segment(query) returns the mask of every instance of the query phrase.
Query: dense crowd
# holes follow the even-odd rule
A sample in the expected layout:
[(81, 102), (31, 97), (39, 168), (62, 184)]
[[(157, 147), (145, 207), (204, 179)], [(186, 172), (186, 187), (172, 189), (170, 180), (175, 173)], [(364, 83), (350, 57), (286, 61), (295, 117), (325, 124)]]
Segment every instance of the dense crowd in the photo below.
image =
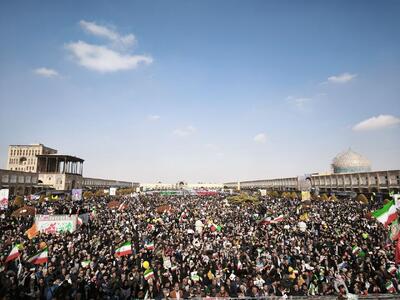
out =
[[(356, 294), (395, 293), (399, 292), (398, 272), (394, 263), (394, 243), (389, 240), (387, 229), (371, 217), (370, 212), (382, 203), (361, 204), (347, 198), (333, 202), (314, 202), (306, 206), (297, 200), (262, 197), (260, 203), (234, 203), (227, 201), (226, 196), (175, 196), (141, 195), (117, 199), (124, 203), (123, 207), (111, 208), (107, 205), (112, 199), (105, 197), (96, 197), (79, 202), (63, 201), (53, 201), (33, 204), (39, 213), (65, 214), (90, 213), (89, 222), (82, 224), (74, 233), (52, 234), (41, 234), (29, 240), (25, 233), (35, 220), (33, 216), (14, 218), (10, 216), (11, 209), (2, 214), (0, 222), (0, 251), (2, 268), (0, 274), (0, 298), (11, 299), (131, 299), (205, 298), (287, 296), (333, 295), (341, 297), (349, 293)], [(38, 252), (44, 243), (48, 249), (48, 262), (40, 265), (34, 265), (27, 262), (27, 258)], [(122, 257), (115, 256), (116, 249), (124, 242), (131, 242), (133, 253)], [(10, 262), (4, 263), (14, 244), (22, 244), (21, 257)], [(144, 279), (144, 262), (148, 262), (154, 276)], [(284, 217), (274, 223), (278, 216)], [(150, 249), (147, 244), (155, 244)]]

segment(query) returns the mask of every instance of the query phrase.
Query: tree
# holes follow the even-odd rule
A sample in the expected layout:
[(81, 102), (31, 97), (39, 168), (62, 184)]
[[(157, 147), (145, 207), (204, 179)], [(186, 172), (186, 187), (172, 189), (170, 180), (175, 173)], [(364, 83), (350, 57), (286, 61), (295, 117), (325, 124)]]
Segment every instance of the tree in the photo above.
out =
[(297, 193), (293, 191), (292, 194), (291, 192), (289, 197), (293, 200), (297, 198)]
[(97, 197), (101, 197), (104, 196), (104, 191), (100, 189), (101, 190), (97, 190), (95, 193), (96, 198)]
[(331, 196), (331, 201), (337, 201), (337, 197), (334, 195)]
[(365, 204), (368, 204), (368, 198), (363, 194), (359, 194), (357, 197), (357, 202)]
[(282, 192), (281, 195), (282, 198), (287, 198), (288, 197), (288, 193), (286, 192)]
[(320, 200), (319, 196), (316, 194), (312, 194), (311, 196), (311, 200), (315, 201)]
[(14, 200), (14, 205), (18, 207), (22, 207), (24, 204), (24, 200), (22, 196), (16, 196), (16, 198)]
[(86, 191), (83, 193), (83, 197), (86, 201), (88, 199), (93, 198), (93, 193), (90, 191)]
[(268, 194), (272, 197), (275, 198), (279, 197), (279, 195), (277, 191), (272, 191)]
[(323, 193), (321, 196), (321, 200), (324, 201), (330, 200), (329, 199), (326, 193)]

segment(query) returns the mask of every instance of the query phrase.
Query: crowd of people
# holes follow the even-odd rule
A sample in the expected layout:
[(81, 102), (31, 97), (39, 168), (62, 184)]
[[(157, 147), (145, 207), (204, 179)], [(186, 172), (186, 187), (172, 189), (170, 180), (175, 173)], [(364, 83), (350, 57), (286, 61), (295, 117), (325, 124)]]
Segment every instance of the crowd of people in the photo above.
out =
[[(144, 194), (131, 197), (95, 197), (81, 201), (48, 201), (31, 203), (40, 214), (75, 214), (90, 213), (90, 218), (71, 233), (49, 234), (41, 233), (30, 240), (25, 233), (34, 223), (34, 216), (11, 217), (12, 208), (2, 213), (0, 221), (0, 299), (103, 299), (238, 298), (255, 298), (274, 296), (284, 299), (288, 296), (328, 295), (345, 299), (347, 294), (367, 295), (368, 294), (399, 293), (398, 271), (394, 261), (395, 244), (388, 238), (388, 231), (383, 225), (371, 217), (371, 211), (383, 203), (360, 204), (351, 199), (342, 199), (334, 202), (318, 201), (305, 205), (299, 200), (263, 197), (257, 202), (229, 202), (226, 195), (206, 196), (165, 196)], [(30, 264), (27, 258), (39, 252), (45, 244), (48, 250), (48, 262), (41, 264)], [(6, 259), (15, 244), (21, 244), (20, 257), (5, 264)], [(116, 249), (126, 242), (131, 242), (132, 253), (121, 256), (116, 255)], [(117, 207), (110, 207), (109, 202), (117, 200), (124, 204)], [(152, 276), (145, 276), (148, 270), (152, 271)]]

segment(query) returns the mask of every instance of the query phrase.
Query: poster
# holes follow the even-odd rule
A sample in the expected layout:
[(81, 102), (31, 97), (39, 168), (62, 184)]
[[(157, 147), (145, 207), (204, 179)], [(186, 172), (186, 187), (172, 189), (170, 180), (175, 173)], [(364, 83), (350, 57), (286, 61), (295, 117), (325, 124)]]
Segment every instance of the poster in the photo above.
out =
[(267, 190), (265, 189), (259, 189), (259, 191), (261, 195), (262, 196), (266, 196), (267, 194)]
[(77, 219), (77, 215), (39, 215), (41, 214), (35, 216), (35, 222), (39, 231), (45, 233), (50, 234), (68, 232), (66, 231), (73, 233), (76, 229)]
[(1, 189), (0, 192), (0, 210), (5, 210), (9, 207), (8, 206), (9, 190), (10, 189)]
[(82, 200), (82, 189), (72, 189), (72, 199), (73, 201), (77, 201)]
[(109, 193), (110, 196), (115, 196), (116, 194), (116, 188), (110, 188)]
[(308, 191), (302, 191), (301, 194), (301, 200), (303, 201), (310, 200), (311, 198), (310, 192)]

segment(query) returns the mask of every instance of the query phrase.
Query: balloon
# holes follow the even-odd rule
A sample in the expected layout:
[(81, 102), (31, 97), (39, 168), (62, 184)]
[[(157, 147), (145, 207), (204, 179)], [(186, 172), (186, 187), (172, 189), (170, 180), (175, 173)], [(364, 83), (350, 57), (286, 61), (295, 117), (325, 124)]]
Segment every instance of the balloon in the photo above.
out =
[(150, 265), (148, 261), (144, 261), (143, 264), (143, 268), (148, 269)]

